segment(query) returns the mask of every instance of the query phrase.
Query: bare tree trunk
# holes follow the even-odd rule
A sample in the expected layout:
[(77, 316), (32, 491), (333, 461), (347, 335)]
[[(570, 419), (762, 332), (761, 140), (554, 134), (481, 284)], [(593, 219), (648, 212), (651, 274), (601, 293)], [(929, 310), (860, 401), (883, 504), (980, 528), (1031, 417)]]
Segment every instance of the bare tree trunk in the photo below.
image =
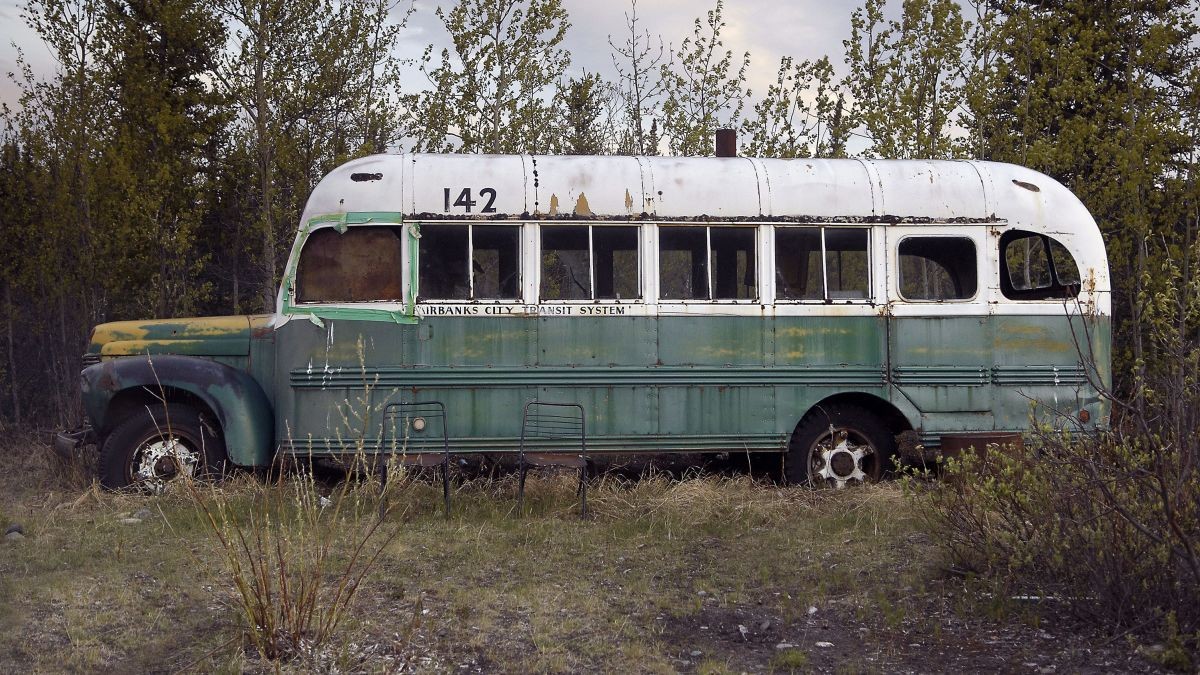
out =
[(10, 282), (5, 285), (5, 295), (8, 371), (12, 401), (13, 421), (16, 426), (20, 427), (22, 423), (20, 400), (17, 379), (17, 366), (14, 353), (12, 291)]
[(262, 270), (263, 274), (261, 293), (264, 312), (273, 311), (276, 272), (275, 251), (276, 246), (273, 215), (272, 192), (272, 156), (267, 117), (270, 113), (270, 102), (267, 97), (265, 68), (267, 59), (265, 34), (268, 29), (264, 24), (269, 20), (266, 2), (262, 2), (256, 19), (260, 23), (254, 28), (258, 33), (255, 42), (256, 53), (255, 62), (255, 128), (260, 189), (260, 223), (263, 230)]
[(235, 315), (239, 313), (240, 297), (240, 263), (239, 258), (242, 247), (241, 240), (242, 227), (240, 221), (235, 224), (232, 261), (232, 272), (233, 276), (232, 281), (232, 306), (231, 313)]

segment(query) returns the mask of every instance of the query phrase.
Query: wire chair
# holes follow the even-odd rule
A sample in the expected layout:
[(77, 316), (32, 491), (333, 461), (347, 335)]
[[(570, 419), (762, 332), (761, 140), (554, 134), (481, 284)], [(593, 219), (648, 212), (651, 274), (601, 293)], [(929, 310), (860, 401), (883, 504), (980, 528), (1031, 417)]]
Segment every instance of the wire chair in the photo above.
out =
[[(402, 402), (387, 404), (383, 414), (383, 447), (379, 456), (385, 458), (380, 469), (381, 487), (386, 486), (388, 467), (391, 463), (416, 467), (441, 467), (444, 513), (448, 518), (450, 510), (449, 480), (450, 452), (447, 430), (445, 405), (439, 401), (422, 402)], [(441, 452), (430, 452), (429, 447), (438, 445), (440, 432)]]
[[(518, 513), (523, 513), (524, 489), (528, 470), (532, 467), (556, 467), (577, 468), (581, 472), (577, 492), (581, 498), (581, 516), (588, 516), (586, 484), (588, 466), (586, 440), (586, 427), (584, 409), (580, 404), (543, 402), (532, 400), (524, 405), (518, 461), (519, 474)], [(527, 446), (533, 446), (536, 452), (527, 452)]]

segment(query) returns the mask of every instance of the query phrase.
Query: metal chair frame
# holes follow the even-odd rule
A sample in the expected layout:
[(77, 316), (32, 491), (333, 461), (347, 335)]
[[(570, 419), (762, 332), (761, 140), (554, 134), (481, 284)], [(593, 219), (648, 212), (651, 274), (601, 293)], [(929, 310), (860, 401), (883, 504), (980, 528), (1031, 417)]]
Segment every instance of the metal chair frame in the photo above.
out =
[[(588, 513), (586, 488), (587, 470), (586, 422), (584, 409), (581, 404), (568, 403), (542, 402), (535, 399), (527, 402), (524, 406), (518, 457), (519, 483), (518, 494), (518, 514), (523, 513), (524, 490), (529, 467), (550, 466), (577, 468), (581, 471), (577, 493), (581, 498), (581, 516), (586, 517)], [(549, 452), (526, 452), (527, 441), (534, 439), (545, 441), (571, 441), (578, 439), (579, 453), (555, 451)], [(574, 409), (577, 414), (566, 414), (567, 409)], [(542, 412), (546, 409), (563, 412)]]
[[(450, 450), (447, 429), (445, 405), (439, 401), (389, 403), (385, 406), (383, 416), (383, 432), (382, 441), (384, 445), (379, 455), (384, 459), (380, 468), (381, 490), (386, 486), (389, 463), (394, 461), (406, 466), (432, 467), (441, 466), (444, 509), (445, 516), (449, 517), (450, 509), (450, 495), (449, 486)], [(427, 426), (434, 418), (440, 419), (442, 435), (442, 452), (438, 454), (423, 452), (408, 453), (406, 449), (412, 434), (412, 419), (423, 418)], [(395, 425), (390, 423), (399, 418), (405, 420), (403, 444), (398, 455), (395, 443)]]

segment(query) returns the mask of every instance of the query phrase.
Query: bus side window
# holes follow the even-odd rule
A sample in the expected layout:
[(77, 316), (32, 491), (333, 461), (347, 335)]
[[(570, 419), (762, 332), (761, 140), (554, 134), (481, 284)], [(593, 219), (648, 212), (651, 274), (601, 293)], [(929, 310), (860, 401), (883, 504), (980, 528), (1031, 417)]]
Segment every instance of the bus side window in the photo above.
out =
[(659, 240), (660, 294), (663, 299), (709, 299), (707, 235), (705, 227), (660, 227), (659, 232)]
[(1042, 300), (1075, 297), (1079, 289), (1079, 274), (1077, 265), (1071, 255), (1061, 243), (1046, 235), (1020, 230), (1009, 230), (1000, 237), (999, 247), (1001, 265), (1001, 291), (1005, 297), (1014, 300)]
[(1008, 241), (1004, 248), (1004, 257), (1009, 283), (1014, 290), (1023, 291), (1048, 288), (1053, 285), (1049, 261), (1042, 238), (1038, 235), (1027, 233)]
[(540, 298), (544, 300), (590, 300), (592, 292), (590, 265), (589, 228), (585, 226), (542, 226), (541, 231), (541, 281)]
[(539, 296), (542, 300), (632, 299), (640, 297), (640, 287), (638, 253), (639, 228), (635, 226), (568, 226), (546, 225), (541, 227), (541, 284)]
[(664, 226), (659, 229), (660, 296), (664, 299), (701, 300), (751, 300), (757, 298), (756, 264), (755, 256), (756, 229), (741, 227), (720, 227)]
[(711, 250), (710, 255), (710, 267), (712, 271), (713, 299), (751, 300), (757, 297), (755, 261), (755, 231), (747, 228), (709, 228)]
[(422, 299), (464, 300), (470, 299), (470, 284), (468, 259), (470, 234), (468, 225), (423, 224), (421, 230), (419, 264), (419, 291)]
[(634, 299), (640, 297), (639, 258), (639, 228), (635, 226), (606, 226), (592, 228), (593, 257), (595, 286), (595, 298), (600, 299)]
[(1079, 270), (1076, 262), (1066, 248), (1059, 242), (1052, 238), (1048, 237), (1050, 244), (1051, 257), (1059, 283), (1065, 286), (1078, 286), (1080, 282)]
[(402, 257), (400, 228), (373, 226), (351, 226), (342, 234), (332, 228), (318, 229), (309, 236), (301, 253), (297, 268), (296, 299), (297, 303), (396, 301), (402, 300)]
[(775, 249), (777, 298), (785, 300), (824, 300), (821, 235), (821, 228), (778, 227), (775, 232)]
[(514, 300), (520, 298), (520, 227), (507, 225), (472, 225), (472, 299), (501, 300)]
[(421, 226), (419, 277), (420, 300), (481, 300), (520, 299), (520, 226), (502, 225), (425, 224)]
[(865, 299), (869, 297), (868, 231), (860, 228), (824, 228), (826, 270), (829, 299)]
[(900, 296), (908, 300), (932, 301), (969, 299), (975, 295), (977, 287), (977, 267), (975, 247), (970, 239), (959, 237), (918, 237), (903, 238), (898, 247)]

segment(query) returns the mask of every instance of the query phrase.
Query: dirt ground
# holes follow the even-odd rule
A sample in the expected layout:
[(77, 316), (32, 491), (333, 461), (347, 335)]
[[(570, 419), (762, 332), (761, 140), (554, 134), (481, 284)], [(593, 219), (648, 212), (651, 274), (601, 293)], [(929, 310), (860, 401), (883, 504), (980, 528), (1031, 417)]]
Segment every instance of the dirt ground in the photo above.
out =
[[(1105, 635), (1073, 619), (1051, 600), (1019, 599), (950, 571), (913, 502), (895, 482), (840, 492), (785, 488), (730, 473), (628, 476), (628, 472), (595, 478), (589, 485), (590, 519), (580, 519), (572, 475), (543, 475), (531, 479), (525, 515), (515, 511), (515, 481), (510, 477), (457, 481), (448, 518), (441, 514), (439, 489), (421, 478), (393, 483), (380, 554), (332, 639), (277, 664), (285, 672), (601, 672), (711, 673), (824, 672), (948, 673), (969, 672), (1160, 672), (1133, 637)], [(22, 536), (0, 539), (0, 672), (258, 672), (274, 670), (248, 638), (228, 563), (195, 501), (175, 490), (159, 496), (108, 494), (46, 460), (37, 439), (12, 438), (0, 443), (0, 527), (21, 526)], [(264, 490), (258, 479), (243, 475), (213, 491), (228, 508), (251, 508), (244, 496)], [(337, 536), (354, 536), (361, 521), (334, 521)], [(304, 554), (311, 533), (301, 530), (291, 544)], [(337, 485), (321, 484), (329, 499), (339, 499)]]

